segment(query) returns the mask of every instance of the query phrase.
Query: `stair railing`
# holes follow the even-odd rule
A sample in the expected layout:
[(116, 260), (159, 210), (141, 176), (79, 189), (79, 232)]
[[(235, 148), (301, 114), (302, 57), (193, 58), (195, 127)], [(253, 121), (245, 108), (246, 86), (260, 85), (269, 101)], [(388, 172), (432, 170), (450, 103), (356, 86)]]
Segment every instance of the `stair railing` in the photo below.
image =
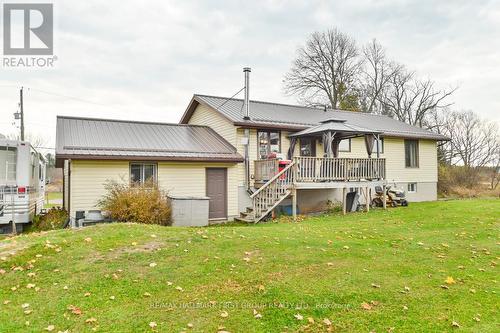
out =
[(285, 198), (287, 197), (290, 192), (290, 187), (293, 185), (295, 172), (294, 167), (296, 162), (292, 162), (275, 175), (255, 192), (251, 197), (253, 205), (253, 210), (256, 223), (265, 216)]

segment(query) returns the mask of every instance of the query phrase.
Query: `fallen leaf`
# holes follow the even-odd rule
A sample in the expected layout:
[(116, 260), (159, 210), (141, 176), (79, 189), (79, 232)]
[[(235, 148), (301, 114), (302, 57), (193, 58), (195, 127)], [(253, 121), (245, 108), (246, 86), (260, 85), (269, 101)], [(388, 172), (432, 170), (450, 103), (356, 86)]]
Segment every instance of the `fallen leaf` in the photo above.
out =
[(331, 321), (327, 318), (325, 318), (324, 320), (323, 318), (323, 323), (328, 326), (331, 326), (332, 325)]
[(85, 320), (85, 323), (92, 324), (96, 323), (97, 321), (97, 319), (92, 317), (93, 318), (89, 318)]
[(20, 306), (24, 309), (25, 309), (29, 307), (31, 305), (28, 303), (24, 303)]
[(297, 313), (297, 314), (294, 315), (294, 316), (296, 319), (301, 321), (302, 319), (303, 321), (303, 316)]
[(314, 318), (310, 317), (307, 318), (307, 319), (310, 324), (314, 324), (315, 323)]
[(221, 317), (223, 318), (227, 318), (229, 315), (227, 311), (222, 311), (220, 314)]
[(151, 294), (148, 292), (146, 292), (142, 295), (145, 297), (151, 297)]
[(457, 322), (456, 321), (452, 321), (452, 327), (460, 328), (460, 324)]
[(92, 242), (92, 238), (88, 237), (83, 240), (86, 242)]
[(6, 273), (7, 272), (3, 269), (0, 269), (0, 275), (2, 275)]
[(449, 276), (445, 279), (445, 283), (449, 285), (454, 284), (456, 283), (454, 279), (452, 278), (454, 277)]
[(370, 285), (374, 288), (379, 288), (382, 286), (373, 283)]
[(188, 323), (187, 326), (188, 328), (192, 328), (195, 326), (191, 323)]
[(183, 288), (179, 286), (178, 285), (175, 289), (181, 292), (183, 291)]
[(158, 265), (154, 262), (153, 262), (149, 264), (149, 267), (155, 267)]
[(115, 300), (115, 296), (110, 296), (109, 299), (111, 300)]
[(53, 325), (48, 325), (45, 329), (46, 331), (50, 331), (49, 332), (54, 330), (55, 328), (55, 326)]
[(361, 305), (361, 307), (365, 310), (371, 310), (372, 308), (373, 307), (369, 304), (365, 302), (364, 301)]
[(151, 322), (150, 321), (149, 326), (153, 329), (157, 327), (157, 323), (155, 322)]
[(173, 284), (172, 282), (168, 281), (167, 280), (167, 285), (170, 286), (174, 285)]
[(84, 292), (84, 297), (88, 297), (92, 295), (91, 294), (90, 292), (86, 292), (85, 294)]
[(82, 315), (83, 313), (81, 309), (73, 305), (69, 305), (68, 307), (68, 311), (69, 309), (73, 314), (78, 315)]

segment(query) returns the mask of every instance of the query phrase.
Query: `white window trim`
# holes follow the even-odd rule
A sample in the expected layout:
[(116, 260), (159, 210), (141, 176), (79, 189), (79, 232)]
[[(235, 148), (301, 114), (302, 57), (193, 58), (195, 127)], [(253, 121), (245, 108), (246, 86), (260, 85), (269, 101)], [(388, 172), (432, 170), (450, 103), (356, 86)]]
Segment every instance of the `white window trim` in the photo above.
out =
[[(129, 181), (132, 185), (131, 174), (132, 165), (141, 165), (141, 178), (144, 178), (144, 165), (153, 165), (154, 167), (153, 178), (153, 182), (156, 184), (158, 180), (158, 165), (156, 162), (140, 161), (134, 161), (129, 163)], [(139, 184), (142, 185), (144, 184), (144, 179), (141, 181), (139, 181)]]
[[(410, 193), (416, 193), (417, 191), (417, 183), (415, 182), (410, 182), (412, 183), (408, 183), (407, 186), (407, 192)], [(410, 185), (414, 185), (414, 190), (410, 190)]]

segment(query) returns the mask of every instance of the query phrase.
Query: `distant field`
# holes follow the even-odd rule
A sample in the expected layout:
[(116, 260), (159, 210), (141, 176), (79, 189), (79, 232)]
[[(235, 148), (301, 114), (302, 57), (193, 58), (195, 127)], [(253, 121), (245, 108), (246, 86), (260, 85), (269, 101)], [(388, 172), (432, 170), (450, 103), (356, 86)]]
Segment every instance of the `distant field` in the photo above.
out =
[(45, 202), (45, 208), (51, 208), (57, 206), (62, 206), (62, 202), (63, 196), (62, 192), (48, 192), (46, 193)]
[(311, 217), (297, 223), (288, 222), (196, 228), (175, 228), (129, 224), (116, 224), (22, 236), (0, 241), (0, 332), (40, 332), (45, 331), (96, 332), (329, 332), (498, 332), (500, 323), (498, 313), (499, 299), (498, 272), (500, 212), (500, 200), (465, 200), (412, 204), (408, 207), (351, 214)]

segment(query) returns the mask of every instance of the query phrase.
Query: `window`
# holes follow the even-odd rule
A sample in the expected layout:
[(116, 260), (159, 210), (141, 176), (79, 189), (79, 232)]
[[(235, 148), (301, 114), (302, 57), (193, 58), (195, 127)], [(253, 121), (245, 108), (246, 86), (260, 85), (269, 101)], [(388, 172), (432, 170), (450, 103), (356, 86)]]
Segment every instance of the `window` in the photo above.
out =
[(280, 138), (281, 134), (279, 131), (258, 131), (258, 139), (259, 159), (266, 159), (270, 153), (281, 153), (281, 142)]
[(301, 138), (300, 141), (300, 156), (310, 156), (315, 157), (316, 155), (316, 140), (312, 138)]
[(380, 138), (379, 140), (375, 139), (374, 145), (374, 149), (373, 147), (375, 154), (377, 151), (377, 140), (378, 142), (378, 146), (380, 150), (380, 154), (384, 153), (384, 138)]
[(2, 146), (0, 149), (0, 180), (11, 181), (16, 181), (16, 175), (17, 153), (17, 149), (14, 147), (10, 147)]
[(137, 163), (135, 162), (130, 164), (130, 180), (132, 184), (138, 184), (143, 185), (145, 182), (150, 181), (156, 182), (157, 176), (157, 165), (154, 163)]
[(409, 193), (413, 193), (417, 192), (417, 183), (408, 183), (408, 191)]
[(419, 165), (419, 161), (418, 154), (419, 156), (418, 144), (418, 140), (405, 140), (405, 166), (408, 168), (417, 168)]
[(351, 139), (343, 139), (345, 140), (341, 140), (339, 146), (339, 151), (342, 152), (351, 152)]

